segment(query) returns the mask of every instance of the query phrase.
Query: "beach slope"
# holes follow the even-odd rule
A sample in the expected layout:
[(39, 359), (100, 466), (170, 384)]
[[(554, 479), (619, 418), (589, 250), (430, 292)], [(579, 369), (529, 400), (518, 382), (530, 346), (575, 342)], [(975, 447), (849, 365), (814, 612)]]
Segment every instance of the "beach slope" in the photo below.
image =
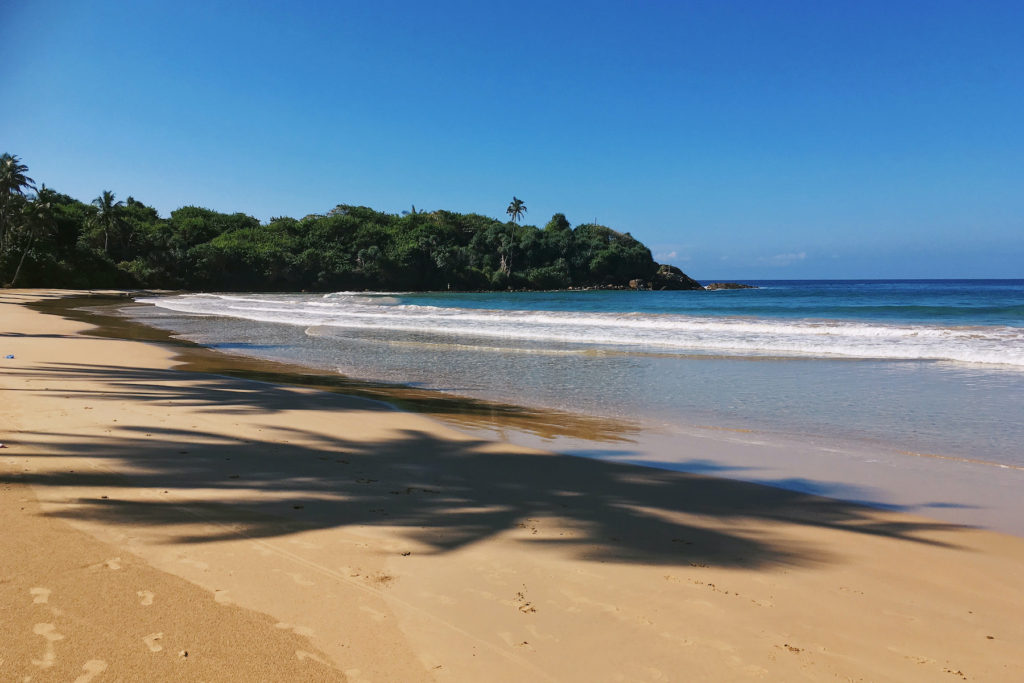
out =
[(471, 438), (421, 415), (398, 412), (381, 403), (308, 389), (179, 370), (173, 346), (90, 336), (88, 325), (31, 310), (23, 305), (61, 292), (0, 291), (0, 485), (3, 551), (0, 555), (0, 677), (4, 680), (238, 680), (477, 681), (870, 680), (875, 681), (1018, 680), (1024, 677), (1024, 540), (784, 490), (684, 473), (651, 470), (557, 455)]

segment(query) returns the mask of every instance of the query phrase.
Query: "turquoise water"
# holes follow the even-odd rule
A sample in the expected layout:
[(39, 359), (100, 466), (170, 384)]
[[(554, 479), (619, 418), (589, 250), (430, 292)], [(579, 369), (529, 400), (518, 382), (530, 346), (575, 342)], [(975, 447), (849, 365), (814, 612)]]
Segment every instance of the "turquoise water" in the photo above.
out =
[(707, 292), (380, 293), (284, 294), (193, 294), (147, 299), (155, 307), (134, 310), (147, 321), (213, 347), (329, 369), (356, 378), (407, 383), (456, 394), (639, 421), (662, 431), (703, 425), (751, 430), (787, 438), (833, 439), (895, 449), (1024, 466), (1024, 280), (949, 280), (945, 281), (752, 281), (760, 289)]
[(1024, 325), (1024, 280), (956, 280), (768, 281), (745, 280), (737, 282), (758, 286), (758, 290), (720, 290), (701, 297), (677, 292), (569, 292), (456, 294), (418, 293), (400, 295), (401, 301), (428, 306), (458, 306), (478, 309), (631, 312), (661, 314), (767, 317), (774, 318), (805, 318), (955, 325), (1005, 325), (1019, 327)]

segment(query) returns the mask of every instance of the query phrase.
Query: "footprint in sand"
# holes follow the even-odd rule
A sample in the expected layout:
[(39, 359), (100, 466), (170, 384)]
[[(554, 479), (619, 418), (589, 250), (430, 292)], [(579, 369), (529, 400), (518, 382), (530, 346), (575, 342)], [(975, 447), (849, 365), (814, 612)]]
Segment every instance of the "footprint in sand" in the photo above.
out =
[(51, 593), (50, 589), (39, 587), (30, 588), (30, 593), (33, 597), (33, 604), (46, 604)]
[(266, 547), (260, 542), (255, 542), (252, 544), (252, 548), (264, 557), (274, 555), (274, 552), (270, 549)]
[(331, 666), (325, 660), (318, 656), (312, 653), (306, 651), (300, 650), (296, 650), (295, 654), (300, 661), (308, 660), (312, 660), (321, 664), (325, 666)]
[(117, 557), (106, 560), (104, 563), (109, 569), (114, 570), (119, 570), (122, 568), (121, 561), (121, 557)]
[(202, 561), (194, 560), (190, 558), (184, 557), (179, 558), (179, 562), (193, 566), (200, 570), (205, 571), (209, 569), (209, 565)]
[(664, 672), (659, 669), (652, 667), (646, 667), (646, 672), (650, 680), (657, 681), (668, 681), (669, 679)]
[(73, 683), (90, 683), (94, 677), (106, 670), (108, 665), (104, 660), (89, 660), (82, 667), (85, 673), (75, 679)]
[(483, 590), (474, 588), (466, 588), (465, 591), (466, 592), (479, 597), (491, 600), (498, 602), (502, 602), (505, 604), (513, 604), (506, 601), (502, 601), (494, 594), (488, 591)]
[(297, 584), (301, 586), (312, 586), (316, 584), (314, 582), (307, 579), (300, 573), (290, 573), (286, 575), (288, 576)]
[(306, 637), (312, 637), (314, 634), (314, 630), (307, 627), (294, 625), (284, 622), (279, 622), (275, 624), (276, 629), (289, 630), (298, 635)]
[(545, 641), (560, 642), (560, 638), (546, 633), (541, 633), (536, 626), (530, 625), (525, 628), (531, 637), (531, 641)]
[(343, 671), (344, 674), (348, 680), (354, 683), (369, 683), (369, 680), (361, 677), (361, 670), (356, 668), (351, 669), (347, 669)]
[(529, 643), (521, 638), (514, 637), (512, 632), (502, 631), (497, 633), (497, 634), (505, 643), (510, 648), (524, 648), (532, 649), (529, 645)]
[(214, 600), (219, 604), (228, 605), (233, 603), (232, 599), (230, 598), (226, 589), (218, 589), (214, 591)]
[(420, 591), (419, 595), (424, 598), (428, 599), (443, 605), (452, 605), (456, 603), (456, 600), (447, 595), (429, 592), (427, 591)]
[(367, 606), (363, 605), (359, 609), (364, 612), (368, 613), (372, 619), (378, 622), (384, 621), (388, 616), (384, 613)]
[(33, 632), (45, 638), (46, 642), (44, 653), (41, 659), (32, 659), (32, 664), (44, 668), (48, 668), (53, 666), (56, 660), (56, 656), (54, 643), (64, 638), (64, 636), (56, 631), (56, 627), (52, 624), (48, 623), (39, 623), (34, 626)]
[(155, 595), (152, 591), (141, 590), (143, 591), (137, 591), (137, 595), (140, 599), (140, 606), (149, 606), (153, 604)]
[(680, 635), (665, 631), (659, 633), (659, 636), (672, 642), (678, 646), (687, 647), (692, 647), (695, 643), (695, 642)]
[(156, 632), (158, 633), (153, 633), (146, 636), (142, 639), (147, 646), (150, 652), (154, 653), (162, 651), (163, 647), (156, 642), (163, 638), (163, 632)]

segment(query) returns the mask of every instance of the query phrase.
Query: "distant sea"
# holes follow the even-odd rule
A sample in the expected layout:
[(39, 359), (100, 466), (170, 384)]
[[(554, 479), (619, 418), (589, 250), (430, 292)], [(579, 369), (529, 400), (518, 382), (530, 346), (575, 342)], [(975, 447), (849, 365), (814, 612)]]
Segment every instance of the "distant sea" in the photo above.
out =
[(703, 292), (568, 291), (525, 293), (468, 293), (190, 294), (140, 299), (154, 306), (132, 309), (133, 316), (215, 349), (325, 368), (353, 378), (409, 384), (465, 396), (637, 421), (662, 430), (699, 426), (752, 431), (788, 438), (834, 439), (899, 450), (981, 460), (1024, 467), (1024, 280), (938, 280), (742, 281), (758, 289)]

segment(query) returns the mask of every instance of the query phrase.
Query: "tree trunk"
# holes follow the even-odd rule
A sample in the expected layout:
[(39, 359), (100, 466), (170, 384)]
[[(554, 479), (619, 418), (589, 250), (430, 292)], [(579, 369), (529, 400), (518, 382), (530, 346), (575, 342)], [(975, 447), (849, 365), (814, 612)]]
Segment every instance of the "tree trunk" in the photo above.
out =
[(0, 255), (5, 251), (7, 232), (7, 225), (6, 206), (0, 206)]
[(34, 240), (34, 235), (30, 237), (29, 242), (22, 254), (17, 267), (9, 284), (10, 287), (14, 287), (26, 256), (31, 247)]

